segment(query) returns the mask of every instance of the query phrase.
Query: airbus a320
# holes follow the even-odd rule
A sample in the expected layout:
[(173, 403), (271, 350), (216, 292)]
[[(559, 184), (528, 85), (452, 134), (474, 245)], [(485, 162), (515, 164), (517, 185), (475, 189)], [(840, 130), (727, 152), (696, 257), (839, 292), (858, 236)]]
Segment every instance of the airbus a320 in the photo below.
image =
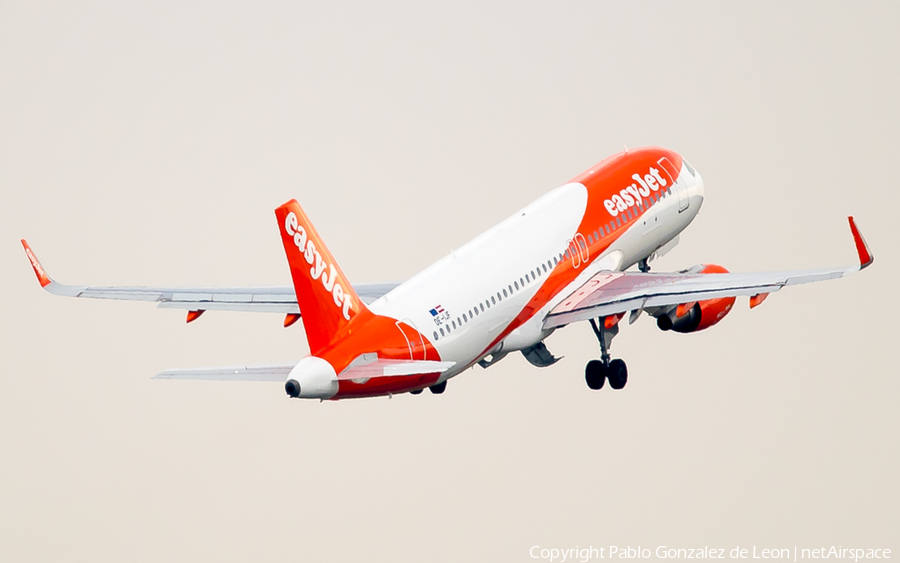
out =
[(53, 294), (73, 297), (154, 301), (161, 307), (185, 309), (190, 323), (209, 310), (283, 313), (286, 328), (302, 318), (310, 353), (296, 363), (168, 370), (154, 376), (163, 379), (198, 379), (282, 381), (289, 397), (331, 400), (423, 392), (444, 393), (448, 380), (477, 365), (487, 369), (512, 352), (520, 352), (533, 366), (546, 367), (557, 362), (543, 341), (558, 328), (588, 320), (599, 342), (600, 357), (588, 362), (583, 373), (589, 389), (624, 388), (629, 376), (624, 360), (611, 358), (610, 347), (627, 313), (632, 323), (644, 312), (664, 331), (689, 333), (707, 329), (724, 319), (739, 296), (747, 296), (752, 309), (784, 286), (839, 278), (869, 266), (874, 258), (851, 216), (848, 220), (860, 263), (850, 267), (759, 273), (731, 273), (716, 264), (700, 264), (672, 274), (650, 271), (650, 261), (672, 249), (703, 203), (704, 191), (702, 176), (676, 152), (655, 146), (615, 154), (540, 198), (403, 283), (351, 284), (296, 199), (274, 210), (293, 284), (289, 286), (207, 288), (74, 286), (57, 283), (50, 278), (24, 239), (22, 243), (41, 286)]

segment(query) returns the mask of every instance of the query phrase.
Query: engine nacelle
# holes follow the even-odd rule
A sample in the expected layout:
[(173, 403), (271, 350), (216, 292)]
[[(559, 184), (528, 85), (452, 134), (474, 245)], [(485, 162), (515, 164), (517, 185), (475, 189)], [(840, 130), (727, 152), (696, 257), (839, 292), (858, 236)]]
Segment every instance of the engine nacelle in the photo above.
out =
[[(735, 297), (725, 297), (683, 304), (671, 308), (661, 314), (657, 318), (657, 325), (662, 331), (671, 330), (682, 333), (689, 333), (702, 330), (714, 325), (723, 319), (731, 310), (735, 301)], [(715, 273), (729, 273), (724, 267), (712, 264), (708, 265), (703, 264), (690, 269), (689, 272), (710, 274)]]

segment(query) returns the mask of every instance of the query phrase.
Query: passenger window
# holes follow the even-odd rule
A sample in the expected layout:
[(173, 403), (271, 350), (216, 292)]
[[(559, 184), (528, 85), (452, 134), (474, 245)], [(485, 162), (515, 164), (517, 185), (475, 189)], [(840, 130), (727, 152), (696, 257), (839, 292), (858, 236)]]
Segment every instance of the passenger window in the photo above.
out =
[(503, 293), (504, 297), (507, 297), (508, 296), (507, 291), (506, 289), (503, 289)]
[(593, 243), (593, 235), (591, 234), (589, 234), (588, 239), (588, 243), (591, 244)]
[(457, 321), (457, 323), (461, 328), (462, 324), (462, 323), (459, 317), (458, 316), (456, 323)]
[[(594, 240), (597, 241), (599, 240), (598, 232), (596, 230), (594, 233)], [(599, 229), (601, 232), (602, 234), (602, 229)]]
[(456, 327), (456, 322), (454, 321), (452, 321), (452, 328), (455, 329)]
[(617, 227), (621, 226), (621, 219), (622, 218), (618, 217), (616, 219), (616, 225)]
[[(547, 273), (548, 268), (547, 265), (543, 264), (542, 263), (542, 267), (544, 271), (544, 273)], [(549, 265), (549, 262), (548, 263)]]
[(434, 331), (433, 336), (434, 340), (436, 340), (438, 339), (438, 335), (437, 331)]
[(466, 314), (465, 312), (462, 316), (463, 322), (468, 322), (468, 319)]
[(480, 304), (480, 308), (481, 312), (484, 312), (484, 309), (485, 305), (484, 304)]
[[(491, 296), (491, 302), (492, 304), (496, 304), (496, 302), (494, 296)], [(499, 294), (498, 295), (499, 297)]]
[[(517, 290), (519, 289), (519, 285), (517, 281), (516, 283), (514, 280), (515, 289)], [(512, 291), (511, 289), (510, 291)]]
[(524, 287), (525, 284), (522, 278), (521, 277), (519, 281), (521, 286)]
[(442, 337), (445, 335), (444, 330), (444, 328), (442, 327), (440, 328), (439, 329), (440, 333)]

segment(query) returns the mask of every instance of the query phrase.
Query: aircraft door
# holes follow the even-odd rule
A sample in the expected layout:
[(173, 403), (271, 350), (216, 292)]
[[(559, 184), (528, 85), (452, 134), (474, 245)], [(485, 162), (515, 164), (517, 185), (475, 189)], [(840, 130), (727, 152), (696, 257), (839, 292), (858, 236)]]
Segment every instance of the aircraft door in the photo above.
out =
[(426, 352), (425, 347), (421, 333), (417, 330), (416, 326), (412, 320), (407, 317), (402, 320), (396, 322), (396, 326), (401, 332), (406, 340), (409, 350), (410, 360), (426, 360)]
[[(679, 173), (671, 162), (667, 158), (663, 157), (658, 162), (671, 182), (672, 190), (678, 199), (678, 209), (679, 213), (687, 209), (690, 205), (689, 196), (687, 192), (687, 187), (684, 179), (679, 178)], [(676, 177), (680, 179), (675, 183)]]

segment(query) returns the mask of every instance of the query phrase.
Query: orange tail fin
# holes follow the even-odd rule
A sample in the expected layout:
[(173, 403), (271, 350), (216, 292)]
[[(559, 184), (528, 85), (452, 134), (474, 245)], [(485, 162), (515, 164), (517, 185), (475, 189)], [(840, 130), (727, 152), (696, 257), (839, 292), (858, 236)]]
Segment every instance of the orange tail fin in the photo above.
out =
[(311, 352), (315, 355), (333, 341), (353, 320), (356, 316), (368, 310), (352, 287), (308, 218), (296, 200), (292, 200), (275, 209), (292, 277), (298, 303)]

